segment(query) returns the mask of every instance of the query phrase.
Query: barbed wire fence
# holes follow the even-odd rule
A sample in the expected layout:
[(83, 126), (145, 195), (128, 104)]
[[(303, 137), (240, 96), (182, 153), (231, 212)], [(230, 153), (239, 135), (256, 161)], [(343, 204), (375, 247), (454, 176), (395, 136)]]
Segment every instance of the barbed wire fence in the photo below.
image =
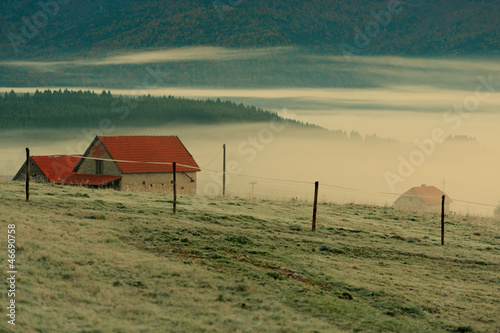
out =
[[(310, 181), (259, 176), (226, 171), (225, 174), (232, 180), (227, 182), (228, 187), (225, 197), (243, 197), (249, 199), (259, 199), (289, 201), (301, 201), (308, 202), (313, 200), (315, 178)], [(384, 206), (392, 206), (395, 200), (402, 196), (412, 197), (412, 195), (369, 190), (355, 187), (340, 186), (326, 183), (321, 183), (318, 200), (322, 203), (346, 204), (351, 203)], [(450, 213), (456, 213), (468, 215), (492, 215), (497, 205), (454, 198), (452, 198), (454, 210)], [(223, 171), (207, 168), (220, 156), (222, 148), (203, 156), (215, 156), (202, 167), (188, 165), (176, 163), (177, 167), (182, 167), (201, 172), (197, 182), (200, 183), (199, 178), (211, 178), (210, 182), (222, 188), (222, 183), (215, 180), (214, 174), (222, 180)], [(173, 162), (144, 161), (125, 160), (87, 156), (81, 156), (85, 159), (107, 162), (161, 165), (173, 165)], [(220, 191), (211, 193), (204, 188), (198, 187), (196, 198), (201, 199), (205, 198), (222, 196)], [(419, 198), (440, 199), (442, 196), (430, 196), (414, 195)], [(54, 157), (62, 157), (66, 155), (54, 155)]]

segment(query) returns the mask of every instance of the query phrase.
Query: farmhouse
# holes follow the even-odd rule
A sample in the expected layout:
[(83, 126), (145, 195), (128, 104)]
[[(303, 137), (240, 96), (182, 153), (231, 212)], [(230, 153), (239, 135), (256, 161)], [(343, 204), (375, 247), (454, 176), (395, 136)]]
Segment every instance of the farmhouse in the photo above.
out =
[(439, 189), (433, 186), (422, 185), (422, 186), (413, 188), (404, 193), (395, 201), (394, 206), (398, 209), (416, 211), (437, 213), (441, 213), (442, 197), (445, 194), (445, 212), (449, 212), (450, 208), (451, 198)]
[(96, 136), (73, 170), (75, 174), (69, 176), (62, 180), (61, 184), (83, 185), (101, 187), (110, 187), (120, 190), (131, 191), (173, 192), (173, 162), (176, 162), (176, 184), (178, 192), (182, 194), (196, 194), (196, 173), (201, 170), (194, 159), (177, 136)]
[[(29, 162), (30, 164), (30, 181), (41, 183), (47, 183), (51, 182), (56, 183), (69, 176), (74, 174), (73, 170), (75, 166), (80, 159), (82, 155), (55, 155), (53, 156), (30, 156)], [(12, 180), (22, 181), (26, 181), (26, 174), (27, 164), (25, 161), (24, 163)]]

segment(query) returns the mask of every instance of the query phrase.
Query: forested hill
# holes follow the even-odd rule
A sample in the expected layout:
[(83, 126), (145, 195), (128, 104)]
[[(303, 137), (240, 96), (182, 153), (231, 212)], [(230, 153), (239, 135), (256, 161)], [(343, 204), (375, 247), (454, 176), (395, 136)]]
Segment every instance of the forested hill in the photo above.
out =
[[(499, 30), (500, 4), (499, 0), (411, 0), (405, 1), (383, 0), (312, 0), (308, 1), (288, 0), (184, 0), (180, 1), (148, 0), (118, 0), (54, 1), (19, 0), (0, 2), (0, 58), (7, 59), (47, 58), (52, 59), (69, 55), (92, 56), (114, 51), (191, 46), (256, 47), (275, 46), (293, 46), (334, 54), (342, 54), (341, 43), (354, 44), (354, 38), (361, 31), (371, 36), (363, 49), (363, 55), (402, 55), (409, 56), (498, 54), (500, 43)], [(375, 13), (390, 9), (390, 3), (401, 3), (391, 11), (390, 18), (375, 18)], [(381, 32), (373, 24), (370, 31), (366, 31), (367, 24), (383, 21)]]
[[(139, 127), (156, 126), (172, 122), (194, 124), (206, 124), (248, 122), (268, 122), (274, 120), (284, 120), (275, 113), (251, 106), (238, 105), (232, 102), (216, 100), (197, 100), (177, 98), (170, 96), (158, 97), (144, 96), (136, 98), (131, 98), (120, 96), (114, 96), (109, 92), (104, 91), (100, 94), (89, 91), (47, 90), (41, 92), (37, 90), (34, 94), (17, 94), (13, 91), (0, 97), (0, 129), (71, 128), (96, 128), (100, 126), (129, 126)], [(319, 128), (318, 126), (303, 123), (292, 120), (285, 120), (304, 127)]]

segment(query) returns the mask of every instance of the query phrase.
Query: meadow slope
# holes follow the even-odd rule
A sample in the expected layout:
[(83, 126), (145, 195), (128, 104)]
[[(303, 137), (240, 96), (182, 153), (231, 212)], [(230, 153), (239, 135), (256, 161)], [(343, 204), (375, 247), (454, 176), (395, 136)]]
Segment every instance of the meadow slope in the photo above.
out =
[(3, 289), (0, 299), (3, 310), (0, 332), (500, 332), (500, 222), (493, 219), (462, 216), (447, 217), (447, 244), (440, 246), (440, 217), (398, 211), (385, 207), (323, 203), (319, 205), (318, 226), (316, 233), (310, 231), (311, 203), (223, 198), (180, 197), (176, 216), (171, 213), (171, 195), (148, 193), (133, 193), (33, 184), (30, 202), (24, 201), (23, 183), (0, 182), (1, 249), (5, 278), (7, 263), (7, 224), (15, 224), (17, 248), (16, 328), (7, 324), (7, 279), (2, 277)]

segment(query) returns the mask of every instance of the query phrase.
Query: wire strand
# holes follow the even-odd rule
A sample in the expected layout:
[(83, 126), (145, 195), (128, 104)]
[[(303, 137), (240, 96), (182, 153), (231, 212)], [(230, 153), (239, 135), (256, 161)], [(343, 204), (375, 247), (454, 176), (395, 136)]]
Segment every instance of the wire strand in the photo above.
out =
[[(424, 198), (441, 199), (441, 196), (425, 196), (410, 194), (405, 194), (382, 192), (372, 191), (327, 184), (320, 184), (321, 187), (357, 192), (362, 194), (390, 196), (405, 197)], [(247, 175), (236, 173), (226, 172), (226, 175), (238, 177), (265, 180), (269, 181), (289, 183), (305, 185), (310, 185), (314, 183), (311, 181), (302, 181), (286, 179), (275, 178)], [(164, 165), (173, 165), (173, 162), (164, 162), (142, 161), (121, 160), (102, 158), (87, 156), (82, 156), (81, 159), (97, 160), (114, 162), (143, 164)], [(489, 204), (457, 199), (453, 199), (453, 202), (458, 202), (493, 208), (497, 207), (497, 205)], [(206, 169), (201, 170), (201, 167), (176, 163), (176, 165), (192, 169), (195, 171), (205, 171), (223, 174), (223, 171)], [(223, 149), (221, 149), (207, 166), (215, 160)], [(68, 155), (53, 155), (57, 157), (64, 157)]]
[(215, 159), (219, 156), (222, 151), (222, 147), (217, 153), (213, 159), (207, 164), (203, 166), (203, 168), (208, 167), (214, 160), (215, 162)]

